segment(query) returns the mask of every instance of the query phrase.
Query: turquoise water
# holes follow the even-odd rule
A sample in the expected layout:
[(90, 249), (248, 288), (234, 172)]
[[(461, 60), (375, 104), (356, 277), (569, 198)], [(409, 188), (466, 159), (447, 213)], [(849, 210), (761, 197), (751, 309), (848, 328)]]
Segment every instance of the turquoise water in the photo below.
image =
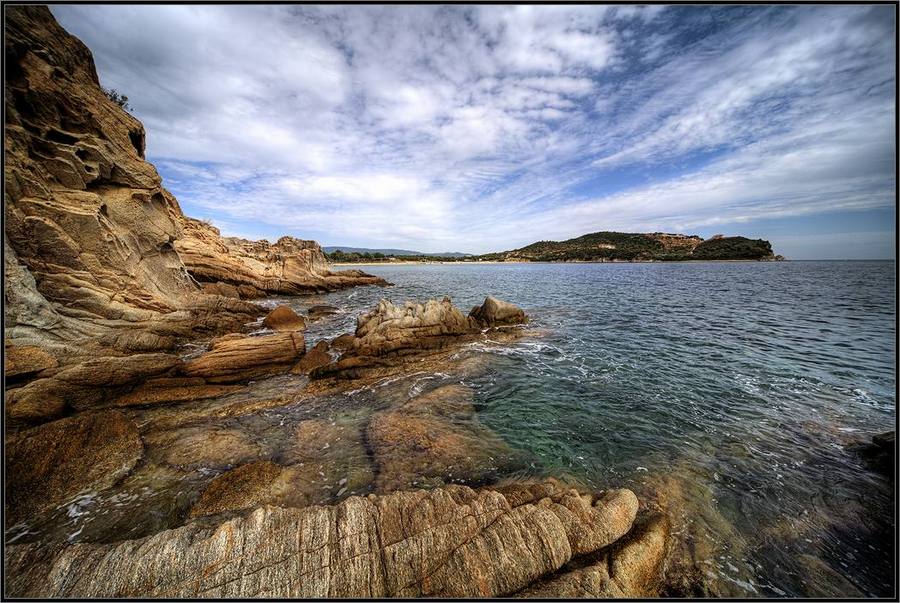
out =
[(397, 302), (450, 295), (457, 306), (468, 309), (490, 294), (523, 306), (541, 334), (491, 352), (497, 357), (489, 374), (472, 378), (481, 420), (516, 446), (536, 455), (533, 473), (568, 473), (593, 486), (628, 485), (639, 491), (670, 475), (683, 484), (686, 515), (698, 517), (716, 552), (712, 574), (734, 594), (779, 596), (812, 594), (810, 581), (836, 581), (838, 593), (852, 594), (844, 580), (866, 596), (892, 593), (893, 497), (886, 479), (865, 469), (846, 444), (895, 427), (895, 264), (891, 262), (785, 262), (775, 263), (413, 265), (364, 267), (396, 284), (391, 289), (368, 288), (325, 295), (316, 301), (338, 305), (345, 313), (310, 328), (307, 341), (353, 330), (356, 314), (369, 309), (383, 296)]

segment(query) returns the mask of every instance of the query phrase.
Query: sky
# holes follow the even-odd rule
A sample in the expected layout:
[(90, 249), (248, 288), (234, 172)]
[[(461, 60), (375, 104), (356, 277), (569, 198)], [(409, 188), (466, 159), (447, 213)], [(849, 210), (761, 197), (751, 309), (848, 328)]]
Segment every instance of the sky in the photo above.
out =
[(895, 254), (895, 15), (893, 5), (565, 6), (56, 5), (50, 8), (62, 25), (92, 49), (102, 85), (124, 93), (147, 131), (147, 154), (188, 215), (211, 220), (225, 235), (274, 240), (285, 234), (333, 245), (479, 253), (517, 248), (539, 240), (561, 240), (600, 230), (740, 235), (771, 240), (776, 252), (793, 259), (893, 258)]

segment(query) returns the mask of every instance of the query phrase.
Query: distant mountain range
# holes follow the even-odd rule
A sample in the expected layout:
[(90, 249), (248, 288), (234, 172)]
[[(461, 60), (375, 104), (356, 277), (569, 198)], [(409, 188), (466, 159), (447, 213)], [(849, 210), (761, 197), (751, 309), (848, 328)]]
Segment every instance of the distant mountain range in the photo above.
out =
[(345, 246), (327, 246), (322, 248), (324, 252), (330, 254), (336, 251), (341, 251), (345, 253), (368, 253), (372, 254), (376, 253), (380, 253), (387, 256), (418, 256), (441, 257), (466, 257), (470, 255), (465, 253), (457, 252), (437, 252), (427, 253), (418, 251), (386, 248), (364, 248)]

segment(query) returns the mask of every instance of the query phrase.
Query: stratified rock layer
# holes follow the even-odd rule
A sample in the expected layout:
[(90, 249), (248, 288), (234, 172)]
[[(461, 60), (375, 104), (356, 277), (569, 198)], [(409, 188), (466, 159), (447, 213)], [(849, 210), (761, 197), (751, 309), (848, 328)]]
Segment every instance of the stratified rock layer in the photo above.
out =
[[(575, 592), (573, 588), (553, 586), (564, 579), (579, 546), (571, 536), (584, 531), (583, 541), (593, 541), (594, 553), (603, 552), (613, 573), (591, 579), (600, 586), (590, 591), (625, 596), (653, 595), (663, 568), (658, 529), (637, 531), (614, 547), (631, 530), (637, 508), (635, 496), (626, 490), (596, 498), (551, 484), (545, 486), (547, 497), (515, 503), (496, 490), (449, 486), (431, 491), (400, 492), (384, 496), (352, 497), (335, 506), (319, 506), (296, 509), (260, 507), (245, 517), (229, 520), (211, 529), (198, 522), (141, 539), (108, 544), (80, 544), (51, 548), (34, 545), (14, 545), (7, 548), (8, 595), (32, 597), (482, 597), (513, 596), (544, 579), (541, 592)], [(577, 514), (561, 501), (565, 498), (580, 501)], [(579, 523), (578, 517), (590, 517), (589, 524)], [(578, 575), (572, 581), (586, 581)]]

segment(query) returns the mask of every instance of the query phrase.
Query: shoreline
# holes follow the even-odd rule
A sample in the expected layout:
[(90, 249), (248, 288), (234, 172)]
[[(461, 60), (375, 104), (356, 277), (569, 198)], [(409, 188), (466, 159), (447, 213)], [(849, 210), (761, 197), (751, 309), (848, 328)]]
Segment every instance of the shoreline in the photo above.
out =
[[(403, 260), (399, 261), (377, 262), (328, 262), (333, 266), (373, 266), (396, 265), (418, 265), (429, 264), (452, 265), (492, 265), (515, 264), (676, 264), (699, 263), (771, 263), (793, 261), (791, 260), (680, 260), (675, 261), (657, 260), (629, 261), (533, 261), (516, 260), (506, 261), (487, 260), (465, 261), (418, 261)], [(834, 261), (832, 260), (811, 260), (815, 261)], [(865, 260), (869, 261), (880, 261), (878, 260)]]

